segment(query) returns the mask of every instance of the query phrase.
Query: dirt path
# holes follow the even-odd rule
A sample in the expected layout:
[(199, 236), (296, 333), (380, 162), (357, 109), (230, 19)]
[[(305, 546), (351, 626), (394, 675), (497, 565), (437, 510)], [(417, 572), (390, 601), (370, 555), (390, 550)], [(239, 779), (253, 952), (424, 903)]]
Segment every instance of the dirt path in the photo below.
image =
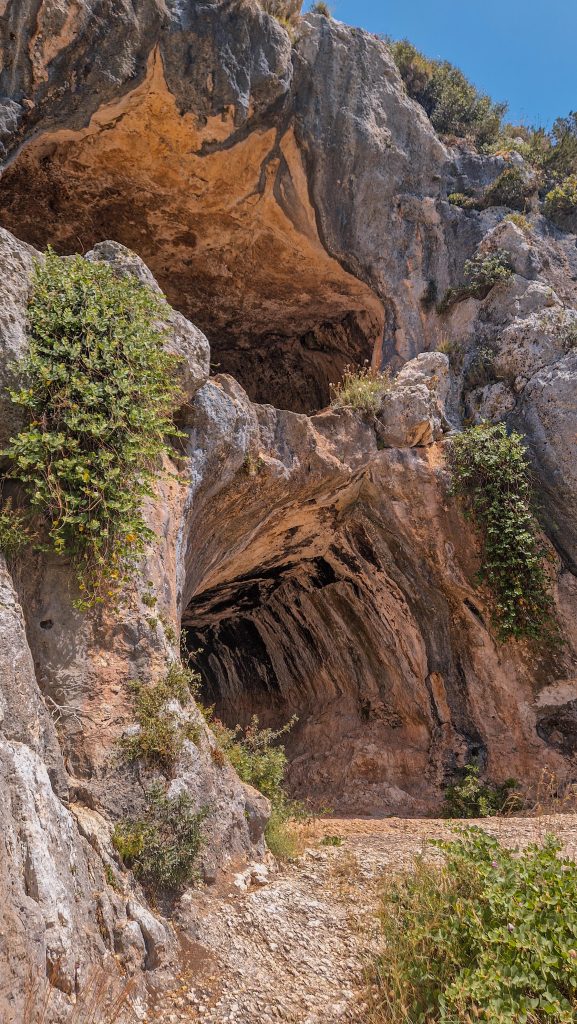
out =
[[(379, 890), (387, 873), (409, 865), (431, 838), (451, 837), (453, 824), (443, 820), (360, 819), (322, 820), (308, 831), (308, 846), (298, 863), (270, 876), (266, 884), (252, 885), (244, 892), (235, 887), (218, 900), (207, 891), (190, 894), (187, 915), (201, 921), (189, 953), (191, 979), (154, 1020), (160, 1024), (184, 1024), (189, 1021), (217, 1024), (328, 1024), (366, 1021), (362, 969), (378, 943), (378, 923), (375, 915)], [(509, 846), (523, 845), (543, 838), (550, 831), (558, 835), (569, 854), (577, 858), (577, 814), (529, 818), (489, 819), (477, 823)], [(340, 846), (317, 845), (327, 835), (336, 836), (342, 841)]]

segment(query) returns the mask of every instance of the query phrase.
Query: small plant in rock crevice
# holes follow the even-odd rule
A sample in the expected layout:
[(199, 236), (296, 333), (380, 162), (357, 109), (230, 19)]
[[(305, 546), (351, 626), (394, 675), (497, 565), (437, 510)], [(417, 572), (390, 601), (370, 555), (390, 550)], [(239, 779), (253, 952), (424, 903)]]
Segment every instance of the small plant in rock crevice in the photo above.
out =
[(463, 501), (466, 513), (470, 516), (480, 533), (482, 550), (480, 575), (492, 591), (494, 602), (494, 618), (499, 638), (505, 640), (511, 637), (535, 640), (553, 640), (557, 635), (553, 614), (550, 574), (547, 569), (548, 554), (540, 535), (538, 523), (533, 510), (533, 492), (531, 475), (522, 437), (516, 433), (508, 434), (504, 424), (493, 425), (483, 424), (465, 430), (452, 439), (450, 457), (454, 492)]
[(543, 206), (543, 210), (546, 216), (561, 228), (566, 228), (568, 218), (574, 218), (577, 214), (577, 173), (566, 178), (547, 193)]
[(129, 763), (141, 761), (150, 767), (169, 772), (176, 762), (187, 739), (197, 743), (201, 737), (199, 724), (190, 721), (183, 710), (170, 706), (175, 702), (183, 709), (187, 709), (198, 689), (199, 677), (177, 661), (170, 666), (164, 677), (151, 684), (137, 682), (130, 684), (134, 695), (136, 716), (139, 727), (138, 732), (133, 735), (124, 736), (120, 742), (123, 756)]
[(14, 506), (13, 500), (8, 498), (0, 510), (0, 551), (8, 560), (12, 559), (24, 549), (35, 542), (36, 536), (30, 521), (30, 516)]
[(373, 991), (371, 1024), (466, 1024), (478, 1021), (487, 1024), (573, 1024), (577, 1018), (577, 864), (561, 855), (561, 846), (551, 835), (540, 845), (531, 845), (521, 852), (509, 850), (478, 828), (465, 829), (454, 841), (432, 843), (443, 860), (419, 859), (413, 869), (399, 873), (385, 884), (381, 905), (382, 952), (372, 973)]
[(203, 839), (203, 823), (207, 815), (207, 808), (195, 812), (191, 796), (184, 791), (173, 797), (166, 794), (161, 786), (155, 786), (147, 793), (147, 805), (141, 816), (129, 818), (117, 823), (112, 836), (113, 844), (127, 867), (131, 868), (136, 878), (155, 890), (177, 892), (197, 879), (197, 860)]
[(437, 306), (437, 312), (441, 314), (446, 313), (454, 304), (467, 298), (484, 299), (494, 286), (508, 280), (513, 274), (509, 254), (503, 250), (497, 250), (490, 253), (477, 253), (472, 259), (465, 262), (463, 271), (464, 283), (456, 288), (449, 288)]
[(367, 365), (360, 367), (346, 366), (340, 383), (330, 385), (331, 399), (331, 405), (335, 408), (351, 408), (362, 412), (375, 414), (378, 410), (383, 396), (391, 387), (391, 380), (389, 371), (380, 372)]
[(443, 813), (446, 818), (485, 818), (521, 809), (523, 803), (517, 790), (518, 784), (514, 778), (497, 785), (482, 781), (478, 765), (470, 764), (465, 767), (461, 780), (446, 788)]
[(178, 360), (164, 349), (167, 308), (164, 301), (132, 277), (118, 277), (106, 263), (92, 263), (76, 255), (65, 260), (49, 251), (44, 260), (36, 262), (28, 310), (29, 354), (19, 363), (20, 386), (10, 391), (12, 402), (22, 409), (27, 421), (2, 454), (10, 460), (9, 477), (20, 481), (54, 551), (74, 561), (82, 596), (77, 604), (84, 608), (119, 594), (133, 576), (139, 556), (153, 535), (142, 515), (142, 502), (150, 496), (162, 455), (175, 453), (166, 438), (178, 435), (170, 417), (181, 393), (174, 374)]
[(533, 226), (525, 214), (518, 212), (514, 212), (507, 215), (503, 220), (514, 223), (528, 238), (533, 232)]
[(509, 167), (503, 170), (493, 183), (484, 190), (481, 207), (485, 209), (496, 206), (504, 206), (520, 212), (525, 212), (530, 196), (535, 190), (535, 186), (527, 180), (520, 168), (516, 167)]
[(308, 817), (304, 806), (287, 795), (284, 787), (287, 759), (284, 746), (277, 741), (293, 727), (296, 721), (294, 717), (280, 729), (260, 728), (258, 716), (254, 716), (245, 729), (238, 725), (233, 729), (229, 728), (213, 716), (210, 710), (204, 709), (217, 743), (217, 749), (229, 762), (242, 780), (257, 789), (269, 799), (271, 804), (271, 815), (265, 831), (265, 837), (270, 850), (278, 859), (289, 859), (297, 853), (297, 842), (292, 823)]

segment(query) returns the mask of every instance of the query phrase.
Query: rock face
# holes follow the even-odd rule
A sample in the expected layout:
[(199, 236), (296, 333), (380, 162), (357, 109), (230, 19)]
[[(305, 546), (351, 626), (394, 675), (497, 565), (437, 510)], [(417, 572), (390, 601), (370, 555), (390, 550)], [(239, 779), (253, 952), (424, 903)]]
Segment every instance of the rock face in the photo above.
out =
[[(94, 963), (133, 976), (144, 1004), (146, 978), (164, 981), (193, 935), (194, 894), (187, 894), (187, 934), (179, 935), (117, 861), (110, 839), (115, 821), (142, 808), (149, 775), (120, 763), (117, 743), (136, 717), (128, 681), (158, 679), (177, 656), (181, 625), (204, 677), (205, 697), (231, 726), (258, 716), (273, 728), (299, 717), (288, 739), (290, 788), (298, 795), (351, 814), (424, 814), (436, 810), (457, 769), (476, 758), (495, 782), (515, 775), (530, 789), (546, 766), (563, 781), (573, 777), (577, 746), (577, 401), (577, 251), (574, 240), (532, 213), (530, 235), (506, 220), (503, 208), (468, 213), (447, 203), (449, 192), (490, 185), (505, 162), (446, 147), (421, 110), (407, 98), (385, 43), (316, 14), (294, 22), (297, 4), (136, 0), (128, 4), (25, 0), (7, 6), (0, 22), (0, 223), (0, 445), (18, 426), (5, 390), (26, 347), (26, 306), (37, 245), (84, 253), (165, 292), (170, 302), (167, 346), (182, 357), (183, 406), (177, 411), (186, 453), (181, 484), (168, 473), (145, 511), (156, 537), (143, 560), (139, 585), (119, 612), (77, 613), (69, 565), (32, 551), (0, 571), (0, 797), (4, 822), (0, 882), (10, 940), (0, 955), (0, 1017), (21, 1022), (26, 991), (47, 974), (54, 989), (53, 1019), (64, 1022)], [(488, 593), (477, 584), (478, 545), (450, 492), (445, 448), (465, 419), (503, 421), (527, 435), (551, 550), (556, 611), (566, 642), (554, 655), (495, 640)], [(169, 785), (209, 811), (201, 867), (205, 881), (263, 858), (268, 803), (215, 754), (215, 739), (194, 707), (198, 742), (186, 741)], [(328, 407), (329, 388), (348, 364), (366, 361), (395, 371), (373, 414)], [(469, 298), (438, 314), (434, 301), (461, 281), (465, 259), (505, 249), (515, 273), (480, 300)], [(146, 599), (149, 582), (156, 600), (153, 616)]]

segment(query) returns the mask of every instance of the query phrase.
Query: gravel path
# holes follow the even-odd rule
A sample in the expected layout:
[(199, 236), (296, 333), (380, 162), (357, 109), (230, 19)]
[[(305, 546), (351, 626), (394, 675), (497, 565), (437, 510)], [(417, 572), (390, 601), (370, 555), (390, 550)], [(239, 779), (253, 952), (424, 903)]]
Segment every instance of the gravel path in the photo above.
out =
[[(217, 897), (208, 890), (188, 895), (186, 917), (200, 919), (195, 939), (185, 951), (188, 963), (181, 990), (158, 1008), (154, 1024), (181, 1024), (197, 1021), (208, 1024), (329, 1024), (366, 1021), (366, 1007), (363, 1002), (363, 966), (379, 942), (376, 912), (379, 890), (387, 873), (408, 866), (431, 838), (450, 838), (455, 824), (444, 820), (358, 819), (321, 820), (307, 831), (308, 846), (298, 863), (269, 876), (266, 884), (252, 885), (244, 892), (235, 887)], [(480, 825), (506, 845), (523, 846), (542, 839), (550, 831), (558, 835), (569, 854), (577, 858), (577, 814), (531, 818), (505, 818), (466, 823)], [(325, 835), (338, 836), (341, 846), (318, 846)]]

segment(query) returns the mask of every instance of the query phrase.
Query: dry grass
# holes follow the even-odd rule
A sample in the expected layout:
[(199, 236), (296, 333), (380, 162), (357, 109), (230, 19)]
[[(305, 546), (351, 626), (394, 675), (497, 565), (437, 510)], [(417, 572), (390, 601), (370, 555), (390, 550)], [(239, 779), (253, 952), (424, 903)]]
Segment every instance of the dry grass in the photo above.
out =
[[(133, 1002), (135, 980), (126, 982), (100, 968), (94, 967), (89, 973), (86, 984), (76, 1002), (70, 1004), (70, 1012), (66, 1020), (67, 1024), (138, 1024)], [(42, 986), (30, 981), (26, 995), (23, 1020), (13, 1024), (45, 1024), (56, 1019), (54, 1015), (54, 997), (55, 989), (48, 979)]]
[(391, 380), (389, 371), (380, 372), (367, 365), (360, 367), (347, 366), (344, 370), (342, 379), (339, 383), (330, 385), (331, 399), (331, 405), (336, 408), (350, 408), (373, 414), (378, 410), (383, 394), (391, 388)]
[(577, 783), (560, 780), (556, 773), (548, 768), (544, 768), (533, 791), (528, 794), (525, 813), (531, 817), (537, 817), (561, 814), (568, 814), (577, 812)]

